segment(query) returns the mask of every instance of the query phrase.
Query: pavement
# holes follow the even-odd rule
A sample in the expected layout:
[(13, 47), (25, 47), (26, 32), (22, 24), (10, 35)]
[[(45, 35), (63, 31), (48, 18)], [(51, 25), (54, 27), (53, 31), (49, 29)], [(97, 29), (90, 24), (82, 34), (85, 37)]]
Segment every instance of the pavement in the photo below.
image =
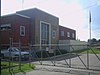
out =
[[(94, 54), (89, 54), (89, 70), (87, 70), (85, 65), (87, 65), (87, 55), (86, 54), (82, 54), (81, 56), (80, 54), (80, 57), (74, 57), (70, 59), (71, 61), (71, 67), (70, 69), (68, 65), (66, 65), (66, 62), (70, 63), (69, 62), (69, 58), (68, 60), (67, 58), (65, 63), (65, 60), (59, 60), (55, 59), (55, 67), (54, 65), (51, 61), (45, 60), (47, 61), (42, 61), (42, 65), (40, 65), (40, 63), (38, 61), (34, 62), (31, 63), (36, 65), (36, 66), (35, 70), (25, 72), (21, 72), (13, 75), (100, 75), (100, 60), (98, 59), (97, 58)], [(98, 54), (99, 59), (100, 58), (100, 54)], [(66, 58), (65, 54), (63, 58)], [(58, 59), (62, 59), (62, 56), (61, 58), (59, 57)], [(83, 64), (82, 62), (83, 60)], [(81, 58), (81, 61), (80, 59)]]
[(68, 69), (60, 68), (60, 70), (58, 66), (58, 68), (52, 67), (53, 68), (48, 67), (47, 68), (43, 68), (32, 70), (34, 71), (24, 72), (18, 73), (15, 75), (100, 75), (100, 72), (90, 71), (89, 72), (82, 70), (78, 70)]

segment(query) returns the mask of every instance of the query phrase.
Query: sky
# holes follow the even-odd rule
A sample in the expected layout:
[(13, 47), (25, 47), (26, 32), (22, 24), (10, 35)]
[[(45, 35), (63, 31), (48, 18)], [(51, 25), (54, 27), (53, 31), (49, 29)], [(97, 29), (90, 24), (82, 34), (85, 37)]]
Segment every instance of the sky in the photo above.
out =
[(76, 30), (76, 38), (81, 40), (82, 41), (86, 41), (90, 38), (89, 27), (89, 11), (91, 11), (91, 38), (93, 38), (100, 39), (100, 0), (8, 0), (10, 1), (6, 0), (1, 0), (1, 15), (4, 15), (14, 13), (17, 11), (25, 9), (34, 8), (34, 7), (49, 13), (55, 16), (59, 17), (59, 25), (60, 25)]

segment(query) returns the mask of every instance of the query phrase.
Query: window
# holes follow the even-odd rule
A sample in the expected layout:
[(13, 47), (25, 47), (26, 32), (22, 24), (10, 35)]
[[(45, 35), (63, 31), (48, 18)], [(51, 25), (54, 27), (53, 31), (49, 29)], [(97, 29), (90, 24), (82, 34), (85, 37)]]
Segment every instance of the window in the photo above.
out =
[(73, 39), (75, 35), (74, 34), (73, 32), (72, 35)]
[(20, 36), (25, 36), (25, 26), (20, 26)]
[(11, 24), (4, 24), (0, 26), (0, 30), (6, 30), (11, 29)]
[(46, 22), (41, 22), (41, 44), (48, 44), (49, 42), (49, 24), (45, 23)]
[(61, 36), (64, 36), (64, 31), (61, 31)]
[(67, 32), (67, 37), (70, 37), (70, 32)]
[(55, 38), (56, 36), (56, 31), (53, 31), (52, 33), (52, 37)]

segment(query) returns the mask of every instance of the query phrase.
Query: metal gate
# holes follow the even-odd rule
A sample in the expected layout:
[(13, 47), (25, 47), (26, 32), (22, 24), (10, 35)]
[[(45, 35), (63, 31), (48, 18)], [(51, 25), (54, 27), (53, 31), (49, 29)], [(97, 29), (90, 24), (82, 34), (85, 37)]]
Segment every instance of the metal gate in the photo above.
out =
[[(31, 62), (37, 65), (41, 65), (42, 68), (39, 69), (43, 69), (43, 67), (44, 65), (47, 70), (48, 66), (58, 67), (64, 69), (62, 68), (69, 69), (71, 70), (69, 71), (73, 70), (89, 72), (89, 73), (93, 71), (98, 72), (100, 72), (100, 54), (97, 54), (94, 47), (90, 45), (86, 44), (88, 45), (84, 44), (86, 45), (76, 45), (60, 44), (51, 44), (47, 45), (45, 44), (40, 45), (42, 46), (38, 45), (30, 45), (30, 50), (32, 57), (31, 61), (33, 61)], [(66, 47), (64, 51), (64, 49), (61, 49), (62, 46), (63, 48)], [(80, 49), (81, 48), (83, 49)]]
[[(63, 72), (67, 73), (66, 72), (70, 73), (73, 69), (73, 71), (77, 71), (88, 72), (89, 75), (91, 72), (96, 73), (94, 72), (99, 73), (100, 73), (100, 54), (98, 54), (95, 52), (95, 48), (92, 47), (94, 46), (86, 45), (76, 45), (60, 44), (52, 44), (46, 45), (48, 44), (44, 44), (40, 45), (29, 45), (29, 51), (30, 55), (29, 56), (29, 60), (26, 61), (28, 62), (30, 67), (31, 67), (31, 64), (36, 64), (36, 66), (39, 66), (35, 68), (38, 70), (43, 70), (54, 71), (59, 72)], [(9, 70), (10, 74), (14, 74), (12, 73), (13, 71), (13, 67), (11, 66), (17, 66), (11, 63), (14, 62), (13, 58), (10, 57), (10, 53), (9, 55), (9, 59), (7, 60), (9, 63)], [(21, 64), (22, 62), (20, 57), (19, 55), (18, 63), (17, 61), (19, 68), (20, 71), (21, 69)], [(19, 43), (19, 49), (21, 48), (20, 41)], [(11, 43), (11, 47), (13, 46)], [(64, 48), (66, 49), (63, 49)], [(83, 49), (80, 49), (81, 48)]]

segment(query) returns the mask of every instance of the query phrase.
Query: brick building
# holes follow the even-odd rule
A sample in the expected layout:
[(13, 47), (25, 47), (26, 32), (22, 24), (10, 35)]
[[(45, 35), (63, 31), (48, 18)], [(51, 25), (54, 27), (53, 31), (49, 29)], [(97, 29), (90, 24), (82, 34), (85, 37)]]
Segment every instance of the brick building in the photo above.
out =
[(19, 38), (22, 46), (27, 46), (27, 44), (28, 44), (30, 39), (28, 38), (30, 38), (29, 33), (30, 35), (30, 29), (29, 31), (30, 27), (30, 18), (26, 16), (15, 13), (15, 14), (6, 15), (1, 17), (0, 33), (1, 35), (0, 36), (1, 42), (0, 43), (2, 47), (9, 47), (10, 45), (10, 39), (12, 38), (13, 38), (12, 41), (13, 39), (13, 43), (14, 41), (18, 47), (18, 45), (17, 43), (19, 43)]
[[(9, 39), (10, 37), (13, 38), (13, 42), (17, 42), (18, 44), (20, 38), (21, 46), (25, 46), (29, 44), (27, 43), (31, 43), (32, 45), (35, 44), (52, 44), (50, 43), (56, 44), (59, 39), (59, 18), (56, 17), (52, 15), (40, 10), (36, 8), (32, 9), (31, 9), (20, 11), (19, 11), (14, 14), (3, 16), (2, 15), (0, 28), (1, 30), (0, 29), (1, 35), (1, 41), (2, 39), (1, 43), (2, 45), (9, 46), (10, 41)], [(22, 34), (21, 32), (22, 30)]]
[(74, 30), (63, 26), (59, 26), (59, 40), (75, 40), (76, 38), (76, 31)]
[(31, 44), (48, 44), (55, 43), (53, 44), (57, 43), (57, 42), (59, 39), (59, 18), (43, 11), (36, 8), (31, 8), (33, 9), (29, 9), (21, 11), (15, 12), (17, 13), (28, 16), (31, 18), (31, 30), (30, 28), (31, 32), (30, 34), (31, 38), (30, 36), (31, 42)]
[(10, 40), (8, 39), (13, 38), (13, 42), (17, 42), (18, 43), (20, 39), (21, 45), (22, 46), (28, 46), (29, 43), (33, 44), (31, 45), (38, 44), (58, 44), (56, 43), (60, 40), (67, 40), (65, 39), (71, 40), (75, 40), (76, 38), (76, 34), (75, 30), (71, 29), (61, 26), (59, 26), (59, 18), (43, 11), (36, 8), (32, 8), (34, 9), (30, 9), (19, 11), (14, 14), (3, 16), (2, 16), (1, 20), (0, 31), (1, 35), (0, 37), (1, 41), (0, 43), (4, 46), (10, 46)]

